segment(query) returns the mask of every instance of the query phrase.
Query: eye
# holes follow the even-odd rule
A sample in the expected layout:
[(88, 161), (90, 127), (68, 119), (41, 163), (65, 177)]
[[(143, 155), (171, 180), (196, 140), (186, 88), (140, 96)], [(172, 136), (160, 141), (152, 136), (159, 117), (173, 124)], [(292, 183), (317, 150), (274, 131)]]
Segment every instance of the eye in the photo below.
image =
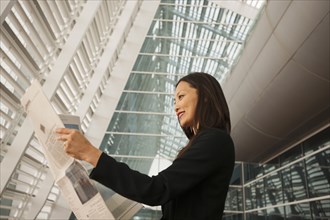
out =
[(185, 96), (183, 95), (181, 95), (181, 94), (177, 96), (177, 99), (176, 101), (176, 98), (174, 98), (174, 105), (177, 103), (175, 102), (178, 101), (183, 100), (181, 99)]

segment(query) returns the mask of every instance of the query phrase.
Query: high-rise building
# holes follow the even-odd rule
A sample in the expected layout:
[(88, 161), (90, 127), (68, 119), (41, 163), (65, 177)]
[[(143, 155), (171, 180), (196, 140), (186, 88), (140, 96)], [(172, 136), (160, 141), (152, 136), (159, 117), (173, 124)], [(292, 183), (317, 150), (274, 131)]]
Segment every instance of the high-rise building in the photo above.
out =
[[(236, 149), (236, 164), (226, 202), (224, 219), (330, 219), (330, 126), (329, 9), (329, 0), (225, 0), (19, 0), (0, 0), (1, 24), (0, 40), (1, 56), (0, 101), (1, 151), (0, 219), (74, 219), (51, 175), (44, 155), (21, 105), (20, 100), (33, 79), (37, 79), (42, 85), (45, 94), (58, 114), (72, 114), (80, 117), (82, 130), (92, 143), (118, 160), (143, 173), (156, 174), (171, 163), (180, 149), (188, 142), (179, 125), (174, 112), (173, 97), (176, 81), (190, 72), (206, 72), (216, 77), (224, 89), (231, 113), (232, 133)], [(160, 208), (144, 206), (131, 219), (159, 219), (161, 215)], [(114, 192), (98, 185), (102, 195), (106, 198)]]

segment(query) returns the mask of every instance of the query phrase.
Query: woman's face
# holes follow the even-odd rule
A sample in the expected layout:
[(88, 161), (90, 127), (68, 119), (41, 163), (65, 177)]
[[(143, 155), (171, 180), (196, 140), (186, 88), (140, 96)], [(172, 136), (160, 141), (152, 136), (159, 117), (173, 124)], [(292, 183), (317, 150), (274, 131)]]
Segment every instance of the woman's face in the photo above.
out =
[(190, 86), (190, 84), (184, 81), (182, 81), (177, 85), (175, 95), (175, 111), (181, 126), (182, 127), (193, 127), (193, 126), (198, 99), (198, 95), (196, 89)]

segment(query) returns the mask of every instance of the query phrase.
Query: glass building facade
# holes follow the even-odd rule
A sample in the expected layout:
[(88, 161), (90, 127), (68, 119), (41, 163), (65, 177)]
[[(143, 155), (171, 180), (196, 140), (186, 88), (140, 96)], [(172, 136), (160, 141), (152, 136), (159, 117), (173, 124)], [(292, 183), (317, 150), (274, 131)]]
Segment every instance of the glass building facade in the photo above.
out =
[(330, 215), (330, 131), (329, 127), (300, 143), (268, 162), (263, 164), (242, 163), (236, 163), (235, 171), (233, 175), (231, 188), (227, 196), (226, 211), (225, 219), (313, 219), (318, 220), (325, 219), (329, 219)]
[[(248, 35), (251, 31), (257, 18), (252, 19), (228, 9), (223, 8), (211, 1), (163, 0), (160, 4), (149, 30), (119, 102), (102, 142), (101, 149), (129, 163), (130, 158), (136, 159), (137, 157), (146, 159), (145, 168), (141, 167), (141, 171), (147, 172), (153, 159), (157, 154), (160, 158), (172, 160), (176, 156), (178, 149), (184, 146), (186, 142), (186, 138), (180, 128), (174, 113), (173, 98), (176, 82), (187, 73), (204, 71), (212, 75), (222, 84), (229, 75), (233, 65), (238, 59)], [(261, 9), (263, 1), (246, 1), (244, 4), (254, 7), (256, 11)], [(138, 164), (132, 167), (137, 168)]]
[[(56, 208), (61, 194), (57, 185), (52, 181), (46, 159), (20, 105), (20, 99), (34, 78), (42, 84), (48, 98), (58, 114), (71, 114), (80, 115), (82, 131), (87, 132), (95, 118), (111, 80), (121, 51), (143, 1), (136, 0), (136, 10), (130, 15), (129, 22), (116, 42), (114, 55), (107, 58), (108, 46), (113, 43), (112, 34), (118, 30), (117, 25), (128, 4), (126, 0), (111, 1), (81, 0), (19, 0), (15, 1), (1, 1), (1, 7), (6, 2), (11, 7), (9, 11), (1, 11), (1, 30), (0, 47), (1, 57), (0, 142), (1, 187), (0, 196), (0, 219), (51, 219)], [(187, 143), (187, 139), (179, 126), (174, 113), (173, 96), (176, 82), (187, 73), (202, 71), (211, 74), (223, 85), (230, 76), (233, 68), (238, 62), (245, 45), (268, 1), (260, 0), (220, 1), (214, 0), (161, 0), (150, 27), (118, 103), (104, 134), (100, 148), (118, 160), (126, 163), (132, 168), (146, 174), (152, 175), (167, 167), (176, 156), (178, 151)], [(302, 142), (264, 164), (254, 164), (237, 161), (226, 203), (224, 219), (330, 219), (330, 213), (330, 160), (329, 127)], [(132, 219), (159, 219), (161, 215), (160, 207), (144, 207)], [(111, 190), (101, 188), (103, 195), (112, 194)], [(245, 13), (243, 9), (249, 9), (250, 13)]]

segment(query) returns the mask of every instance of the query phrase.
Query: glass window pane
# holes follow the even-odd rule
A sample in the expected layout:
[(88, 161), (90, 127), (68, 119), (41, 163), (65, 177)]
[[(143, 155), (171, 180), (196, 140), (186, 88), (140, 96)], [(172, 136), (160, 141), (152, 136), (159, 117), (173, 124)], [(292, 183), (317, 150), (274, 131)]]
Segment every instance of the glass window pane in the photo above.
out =
[(236, 162), (235, 165), (231, 179), (230, 184), (231, 185), (237, 185), (241, 186), (243, 183), (241, 178), (242, 176), (242, 165), (243, 167), (242, 163)]
[(313, 198), (316, 197), (330, 195), (330, 164), (328, 161), (330, 157), (330, 149), (327, 149), (327, 150), (320, 152), (317, 154), (307, 158), (306, 161), (306, 167), (308, 183), (309, 193), (309, 197)]
[(302, 157), (303, 155), (301, 145), (299, 145), (291, 149), (282, 155), (280, 157), (281, 164), (282, 166), (291, 162)]
[(232, 213), (228, 213), (226, 211), (223, 215), (222, 220), (240, 220), (244, 219), (243, 216), (243, 214)]
[(246, 183), (263, 175), (263, 166), (261, 164), (253, 163), (244, 163), (244, 182)]
[(270, 206), (279, 204), (283, 203), (282, 181), (281, 180), (280, 172), (275, 172), (270, 175), (267, 176), (264, 181), (265, 181), (266, 190), (265, 191), (265, 204), (266, 206)]
[[(305, 155), (307, 155), (315, 151), (328, 145), (330, 145), (330, 139), (329, 141), (330, 133), (330, 127), (329, 127), (315, 135), (304, 142), (303, 145)], [(328, 164), (330, 163), (330, 159), (328, 157)]]
[(245, 194), (246, 210), (261, 208), (265, 206), (264, 202), (265, 194), (265, 188), (263, 178), (245, 186)]
[(226, 212), (234, 212), (243, 211), (243, 198), (242, 191), (243, 191), (241, 187), (233, 187), (231, 186), (228, 191), (226, 200), (225, 207)]
[(120, 112), (115, 112), (112, 119), (107, 131), (118, 132), (142, 133), (150, 134), (167, 135), (172, 134), (170, 135), (175, 135), (184, 136), (183, 132), (182, 132), (180, 127), (180, 131), (175, 129), (179, 127), (177, 119), (175, 115), (141, 114), (137, 114), (129, 112), (128, 113)]
[(267, 214), (266, 210), (259, 210), (261, 211), (257, 211), (251, 212), (246, 214), (246, 220), (266, 220), (267, 218)]
[(267, 218), (265, 219), (276, 220), (285, 219), (285, 214), (284, 207), (272, 207), (274, 208), (270, 208), (266, 210), (267, 214)]
[(323, 199), (325, 200), (314, 201), (310, 203), (311, 208), (312, 212), (313, 219), (318, 220), (320, 220), (329, 219), (330, 215), (330, 199)]
[(153, 112), (172, 114), (175, 116), (174, 107), (174, 96), (171, 94), (149, 94), (141, 93), (123, 92), (122, 96), (121, 97), (117, 106), (117, 110), (130, 111)]
[(286, 217), (289, 219), (311, 219), (311, 213), (309, 203), (301, 203), (297, 204), (293, 204), (285, 206)]
[(287, 168), (286, 168), (281, 171), (282, 172), (283, 184), (284, 202), (292, 202), (305, 199), (307, 198), (306, 181), (303, 163), (302, 162), (291, 165)]
[(155, 207), (149, 208), (151, 207), (144, 207), (137, 212), (132, 220), (150, 220), (161, 219), (162, 215), (160, 208), (156, 209)]
[(175, 86), (179, 78), (179, 75), (155, 74), (154, 74), (131, 73), (128, 81), (125, 87), (125, 90), (141, 91), (156, 92), (167, 92), (170, 94), (174, 94), (175, 92)]
[(119, 155), (142, 156), (153, 157), (157, 154), (173, 158), (177, 155), (179, 149), (186, 145), (187, 141), (185, 137), (161, 136), (136, 135), (114, 134), (107, 134), (104, 138), (102, 143), (100, 149), (105, 150), (105, 152), (113, 155)]

